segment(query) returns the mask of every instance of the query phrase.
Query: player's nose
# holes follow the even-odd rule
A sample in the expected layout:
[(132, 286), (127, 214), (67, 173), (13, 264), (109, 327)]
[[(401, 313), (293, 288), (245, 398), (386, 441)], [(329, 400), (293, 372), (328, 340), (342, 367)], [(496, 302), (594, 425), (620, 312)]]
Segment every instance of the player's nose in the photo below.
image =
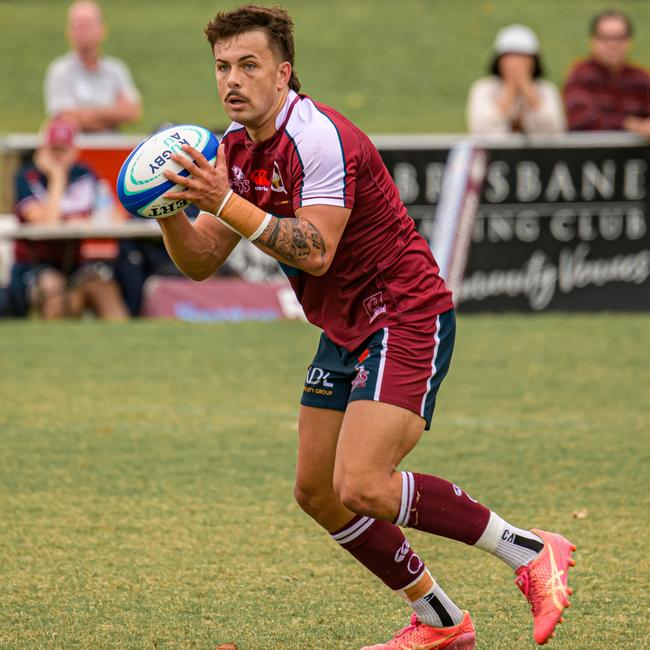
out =
[(240, 87), (241, 83), (241, 78), (238, 72), (233, 69), (228, 76), (227, 81), (227, 86), (231, 89)]

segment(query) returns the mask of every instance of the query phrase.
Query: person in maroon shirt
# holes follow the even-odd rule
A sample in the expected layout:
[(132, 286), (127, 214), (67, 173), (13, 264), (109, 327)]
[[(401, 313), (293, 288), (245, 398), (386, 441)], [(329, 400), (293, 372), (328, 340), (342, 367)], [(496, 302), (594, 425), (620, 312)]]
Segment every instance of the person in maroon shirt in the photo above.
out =
[(633, 31), (629, 18), (620, 11), (610, 10), (596, 15), (591, 22), (590, 58), (575, 65), (569, 74), (564, 89), (564, 97), (570, 130), (626, 130), (650, 137), (650, 74), (641, 68), (627, 62)]
[(212, 276), (243, 236), (281, 263), (309, 320), (323, 330), (316, 355), (308, 369), (301, 400), (295, 496), (302, 509), (326, 529), (330, 537), (412, 606), (412, 622), (386, 643), (369, 648), (473, 650), (476, 636), (469, 613), (460, 609), (432, 577), (422, 559), (411, 548), (400, 527), (409, 527), (461, 541), (494, 554), (517, 572), (517, 583), (533, 606), (535, 639), (542, 644), (551, 636), (568, 601), (567, 573), (574, 547), (560, 535), (512, 526), (455, 485), (437, 476), (395, 470), (430, 426), (437, 391), (450, 365), (455, 329), (451, 296), (425, 241), (419, 236), (375, 147), (364, 133), (336, 111), (302, 94), (294, 69), (293, 23), (285, 10), (248, 5), (229, 12), (220, 12), (205, 30), (214, 55), (217, 89), (225, 111), (233, 122), (224, 135), (214, 167), (191, 146), (172, 158), (190, 172), (190, 178), (167, 171), (165, 177), (187, 189), (165, 195), (189, 200), (204, 210), (192, 224), (182, 212), (159, 220), (167, 249), (180, 270), (197, 281)]

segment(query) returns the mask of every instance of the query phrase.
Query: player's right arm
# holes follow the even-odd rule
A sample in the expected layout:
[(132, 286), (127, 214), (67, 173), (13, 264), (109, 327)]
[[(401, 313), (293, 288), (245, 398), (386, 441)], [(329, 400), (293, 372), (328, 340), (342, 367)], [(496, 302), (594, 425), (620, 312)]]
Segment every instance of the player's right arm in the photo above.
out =
[(240, 240), (240, 235), (229, 229), (222, 223), (209, 214), (201, 213), (192, 224), (183, 211), (174, 215), (158, 220), (163, 235), (163, 239), (167, 250), (175, 264), (185, 275), (194, 280), (200, 281), (212, 276), (222, 265)]

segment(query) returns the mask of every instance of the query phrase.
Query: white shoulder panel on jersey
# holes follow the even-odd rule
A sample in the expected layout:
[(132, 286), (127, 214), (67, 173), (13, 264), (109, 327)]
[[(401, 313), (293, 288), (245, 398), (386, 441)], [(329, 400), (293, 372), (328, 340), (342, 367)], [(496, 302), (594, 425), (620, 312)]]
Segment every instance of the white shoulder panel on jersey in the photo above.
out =
[(222, 139), (226, 137), (229, 133), (240, 130), (246, 128), (241, 124), (233, 121), (231, 123), (223, 134)]
[(295, 107), (284, 130), (295, 145), (303, 170), (304, 180), (301, 192), (301, 206), (318, 205), (330, 205), (345, 208), (345, 198), (346, 164), (340, 136), (336, 127), (330, 118), (319, 110), (309, 98), (302, 98)]

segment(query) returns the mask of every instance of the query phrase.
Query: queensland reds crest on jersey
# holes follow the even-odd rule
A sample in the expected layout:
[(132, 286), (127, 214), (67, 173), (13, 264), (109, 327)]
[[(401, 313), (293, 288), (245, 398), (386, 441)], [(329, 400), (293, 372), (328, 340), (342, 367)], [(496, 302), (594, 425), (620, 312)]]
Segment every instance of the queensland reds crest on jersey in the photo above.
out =
[(282, 177), (280, 173), (279, 167), (276, 161), (274, 161), (274, 165), (272, 177), (271, 182), (271, 190), (275, 192), (282, 192), (287, 194)]
[(244, 173), (240, 167), (234, 165), (231, 169), (233, 175), (233, 179), (229, 181), (229, 183), (233, 190), (239, 194), (248, 193), (250, 189), (250, 181), (246, 178)]

